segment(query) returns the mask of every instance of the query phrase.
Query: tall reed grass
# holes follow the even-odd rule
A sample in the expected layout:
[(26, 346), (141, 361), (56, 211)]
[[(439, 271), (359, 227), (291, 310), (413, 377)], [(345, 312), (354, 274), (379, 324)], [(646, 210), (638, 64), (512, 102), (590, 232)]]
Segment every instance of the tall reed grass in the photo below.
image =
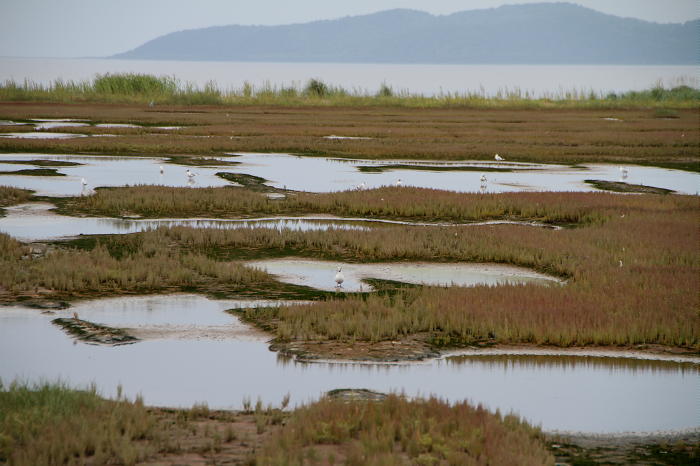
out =
[(239, 105), (267, 105), (356, 106), (461, 107), (537, 107), (560, 106), (589, 107), (631, 107), (664, 105), (668, 106), (691, 107), (700, 101), (700, 90), (686, 85), (665, 89), (660, 83), (648, 90), (606, 94), (589, 90), (560, 90), (537, 96), (519, 88), (502, 89), (491, 95), (482, 90), (462, 92), (443, 92), (431, 97), (406, 91), (396, 91), (384, 82), (376, 93), (361, 89), (350, 90), (313, 78), (304, 85), (276, 86), (267, 82), (257, 86), (247, 82), (239, 89), (222, 90), (213, 80), (201, 87), (189, 82), (184, 83), (172, 76), (157, 76), (142, 74), (127, 73), (98, 75), (91, 81), (66, 81), (58, 79), (47, 86), (27, 80), (20, 83), (7, 79), (0, 87), (0, 101), (78, 101), (174, 104)]

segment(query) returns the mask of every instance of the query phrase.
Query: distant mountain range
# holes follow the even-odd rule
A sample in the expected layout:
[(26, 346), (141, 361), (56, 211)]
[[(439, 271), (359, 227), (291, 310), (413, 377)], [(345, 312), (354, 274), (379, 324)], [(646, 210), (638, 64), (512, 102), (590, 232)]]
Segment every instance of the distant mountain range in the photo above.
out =
[(700, 53), (700, 20), (677, 24), (661, 24), (609, 15), (568, 3), (542, 3), (502, 6), (494, 9), (472, 10), (441, 16), (413, 10), (397, 9), (361, 16), (280, 26), (223, 26), (174, 32), (154, 39), (132, 50), (112, 57), (124, 59), (293, 62), (395, 63), (450, 64), (698, 64)]

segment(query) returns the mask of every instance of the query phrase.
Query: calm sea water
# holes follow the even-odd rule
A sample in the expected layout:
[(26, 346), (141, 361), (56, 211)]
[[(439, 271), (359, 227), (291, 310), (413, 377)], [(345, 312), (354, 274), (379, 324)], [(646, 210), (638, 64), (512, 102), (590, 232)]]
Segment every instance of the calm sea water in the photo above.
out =
[(174, 76), (183, 81), (201, 86), (212, 80), (222, 89), (240, 89), (246, 81), (258, 87), (268, 83), (273, 86), (301, 86), (311, 78), (319, 78), (328, 83), (352, 90), (374, 93), (383, 81), (395, 89), (428, 95), (451, 92), (481, 92), (491, 96), (500, 91), (518, 90), (537, 96), (547, 94), (555, 96), (566, 91), (596, 91), (600, 92), (638, 90), (646, 89), (660, 82), (667, 87), (682, 84), (700, 87), (700, 66), (608, 66), (492, 65), (420, 65), (374, 64), (295, 63), (203, 62), (132, 60), (7, 58), (0, 58), (0, 80), (13, 79), (20, 82), (26, 79), (45, 84), (59, 78), (65, 80), (89, 80), (99, 73), (130, 72)]

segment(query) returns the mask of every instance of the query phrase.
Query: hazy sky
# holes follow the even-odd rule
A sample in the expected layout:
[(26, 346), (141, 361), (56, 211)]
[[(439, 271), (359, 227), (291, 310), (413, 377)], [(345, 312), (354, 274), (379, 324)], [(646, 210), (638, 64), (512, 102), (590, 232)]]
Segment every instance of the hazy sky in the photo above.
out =
[[(445, 14), (472, 9), (491, 8), (505, 4), (538, 3), (532, 0), (328, 0), (53, 0), (0, 0), (0, 56), (59, 57), (105, 56), (131, 49), (163, 34), (180, 30), (227, 24), (286, 24), (370, 13), (393, 8), (408, 8), (426, 11), (435, 14)], [(575, 3), (606, 13), (658, 22), (683, 22), (700, 17), (700, 0), (571, 0)]]

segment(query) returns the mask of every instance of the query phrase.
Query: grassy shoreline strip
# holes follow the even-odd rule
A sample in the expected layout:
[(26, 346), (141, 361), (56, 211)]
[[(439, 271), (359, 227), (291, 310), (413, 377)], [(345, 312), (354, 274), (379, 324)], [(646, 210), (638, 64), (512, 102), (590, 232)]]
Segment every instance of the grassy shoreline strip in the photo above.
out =
[[(58, 79), (47, 85), (27, 80), (21, 83), (9, 79), (0, 85), (0, 100), (6, 101), (103, 102), (198, 105), (257, 105), (312, 106), (358, 106), (447, 107), (516, 107), (537, 108), (560, 107), (601, 108), (619, 108), (659, 106), (678, 108), (689, 108), (700, 102), (700, 90), (683, 85), (668, 89), (659, 85), (648, 90), (606, 94), (592, 91), (560, 91), (540, 97), (533, 97), (519, 89), (500, 91), (491, 97), (484, 92), (443, 93), (433, 96), (426, 96), (405, 91), (396, 92), (385, 83), (377, 94), (356, 90), (350, 91), (339, 86), (334, 86), (313, 78), (302, 88), (297, 86), (275, 87), (268, 84), (257, 88), (250, 83), (245, 83), (242, 88), (223, 90), (211, 82), (200, 88), (190, 83), (184, 85), (174, 77), (129, 73), (97, 75), (93, 80), (75, 81), (66, 81)], [(672, 113), (666, 112), (662, 117), (675, 117)]]

